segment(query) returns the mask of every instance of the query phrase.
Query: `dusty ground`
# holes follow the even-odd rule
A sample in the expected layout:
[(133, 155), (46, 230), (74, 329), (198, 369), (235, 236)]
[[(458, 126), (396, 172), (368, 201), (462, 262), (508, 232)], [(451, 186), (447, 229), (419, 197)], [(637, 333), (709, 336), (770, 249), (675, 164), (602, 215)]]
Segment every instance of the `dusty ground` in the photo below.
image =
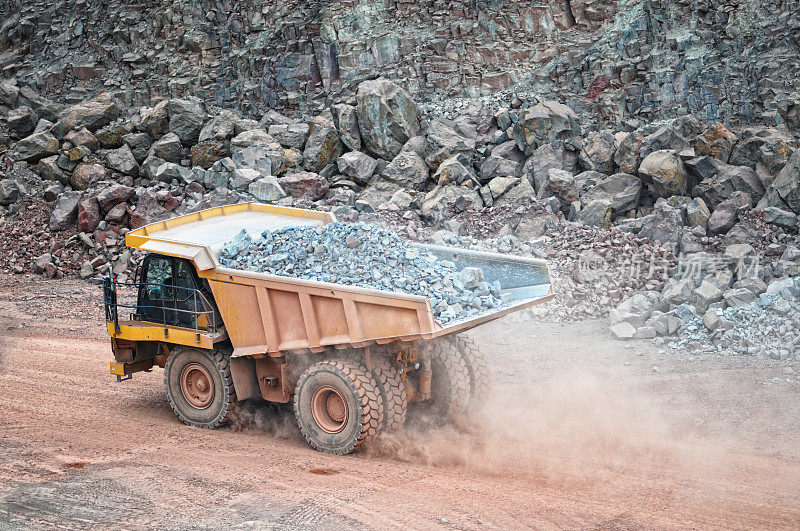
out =
[(798, 367), (760, 359), (661, 353), (650, 342), (627, 345), (610, 339), (601, 320), (563, 324), (509, 319), (484, 326), (472, 335), (494, 361), (496, 394), (478, 420), (463, 421), (459, 427), (426, 433), (412, 431), (385, 436), (365, 454), (336, 458), (314, 452), (299, 438), (288, 412), (250, 405), (236, 421), (237, 429), (195, 430), (180, 424), (168, 407), (160, 369), (117, 384), (108, 373), (109, 348), (99, 307), (99, 288), (75, 281), (48, 282), (17, 276), (0, 276), (0, 505), (0, 527), (141, 527), (394, 528), (488, 528), (797, 527), (800, 523), (800, 386)]

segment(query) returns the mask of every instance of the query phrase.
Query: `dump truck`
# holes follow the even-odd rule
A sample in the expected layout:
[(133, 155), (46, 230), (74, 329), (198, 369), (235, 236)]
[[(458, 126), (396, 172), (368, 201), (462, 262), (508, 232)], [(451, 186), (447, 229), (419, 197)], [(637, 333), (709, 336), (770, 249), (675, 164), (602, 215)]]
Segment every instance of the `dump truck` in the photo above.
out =
[(252, 236), (289, 226), (324, 225), (336, 221), (331, 213), (255, 203), (243, 203), (204, 210), (143, 226), (125, 234), (126, 245), (146, 253), (132, 280), (123, 282), (112, 276), (103, 278), (105, 316), (114, 358), (109, 369), (118, 381), (129, 380), (134, 373), (163, 367), (167, 399), (179, 419), (191, 427), (214, 428), (223, 425), (245, 399), (292, 405), (298, 426), (311, 447), (326, 453), (345, 454), (360, 448), (378, 434), (403, 424), (410, 413), (441, 422), (477, 407), (488, 392), (487, 368), (491, 361), (461, 332), (553, 298), (549, 270), (545, 260), (414, 243), (423, 251), (453, 262), (457, 268), (480, 267), (487, 282), (499, 281), (507, 305), (443, 325), (436, 322), (428, 297), (222, 267), (219, 253), (242, 229)]

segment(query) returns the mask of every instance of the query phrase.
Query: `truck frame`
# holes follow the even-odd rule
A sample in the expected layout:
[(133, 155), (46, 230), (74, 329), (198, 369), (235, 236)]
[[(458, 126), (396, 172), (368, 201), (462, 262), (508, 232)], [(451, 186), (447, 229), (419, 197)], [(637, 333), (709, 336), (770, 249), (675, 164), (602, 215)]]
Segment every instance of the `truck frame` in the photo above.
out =
[[(336, 221), (332, 213), (253, 203), (242, 203), (200, 211), (147, 225), (126, 234), (126, 245), (148, 253), (132, 282), (119, 282), (113, 277), (103, 278), (105, 317), (114, 357), (110, 369), (120, 382), (156, 366), (164, 368), (167, 395), (175, 414), (188, 425), (212, 429), (224, 423), (237, 405), (248, 398), (291, 404), (304, 437), (316, 450), (341, 455), (356, 450), (383, 431), (405, 423), (408, 411), (441, 421), (476, 407), (489, 388), (485, 356), (460, 332), (553, 298), (549, 269), (543, 260), (416, 243), (421, 249), (453, 262), (459, 267), (482, 267), (487, 282), (500, 281), (502, 291), (510, 301), (507, 306), (443, 326), (435, 321), (428, 297), (295, 278), (223, 267), (218, 259), (221, 248), (243, 229), (252, 235), (292, 225), (322, 225)], [(135, 294), (136, 304), (118, 302), (120, 293)]]

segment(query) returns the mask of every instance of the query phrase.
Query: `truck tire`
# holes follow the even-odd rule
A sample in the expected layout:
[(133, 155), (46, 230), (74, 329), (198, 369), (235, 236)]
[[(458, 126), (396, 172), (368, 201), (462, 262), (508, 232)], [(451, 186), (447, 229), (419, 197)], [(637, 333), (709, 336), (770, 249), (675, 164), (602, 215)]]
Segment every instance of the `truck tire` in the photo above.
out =
[(296, 418), (302, 434), (312, 447), (321, 452), (338, 455), (344, 455), (360, 448), (380, 432), (383, 418), (383, 402), (377, 384), (365, 367), (351, 361), (327, 360), (312, 365), (299, 377), (294, 396), (294, 409)]
[(485, 398), (489, 396), (490, 388), (489, 381), (488, 366), (484, 354), (475, 344), (471, 339), (464, 335), (457, 335), (453, 339), (456, 349), (461, 356), (468, 371), (470, 378), (470, 391), (469, 410), (474, 411), (478, 409)]
[(184, 347), (178, 347), (170, 355), (165, 366), (165, 384), (170, 405), (181, 421), (188, 425), (201, 428), (215, 428), (225, 422), (235, 400), (235, 393), (230, 370), (229, 358), (222, 352), (195, 349)]
[(400, 373), (388, 359), (380, 358), (374, 361), (372, 373), (382, 397), (384, 414), (381, 430), (384, 431), (393, 429), (405, 425), (407, 409), (407, 398), (405, 386)]
[(468, 409), (470, 398), (470, 376), (462, 357), (449, 341), (437, 341), (432, 345), (431, 372), (431, 399), (417, 404), (413, 415), (424, 423), (431, 421), (440, 423), (464, 413)]

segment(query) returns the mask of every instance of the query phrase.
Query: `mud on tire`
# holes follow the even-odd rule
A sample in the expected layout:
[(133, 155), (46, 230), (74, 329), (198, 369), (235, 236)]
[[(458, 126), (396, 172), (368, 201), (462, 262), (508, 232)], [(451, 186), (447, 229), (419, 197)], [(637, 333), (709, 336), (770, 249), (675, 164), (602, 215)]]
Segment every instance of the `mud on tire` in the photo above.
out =
[[(298, 425), (303, 435), (312, 447), (321, 452), (342, 455), (357, 450), (380, 432), (383, 421), (383, 401), (376, 382), (366, 368), (354, 362), (335, 360), (325, 360), (311, 366), (299, 377), (294, 396), (294, 410)], [(321, 396), (320, 393), (328, 393), (328, 397)]]
[(483, 400), (489, 396), (490, 388), (488, 366), (484, 354), (471, 339), (462, 334), (453, 337), (452, 341), (456, 349), (460, 355), (466, 367), (470, 377), (470, 395), (468, 409), (474, 411), (479, 408)]
[[(209, 429), (217, 427), (225, 422), (235, 400), (235, 393), (230, 370), (229, 356), (218, 350), (213, 351), (179, 347), (170, 354), (165, 366), (165, 386), (171, 407), (181, 421), (190, 426)], [(197, 396), (191, 396), (192, 391), (197, 391)]]
[(372, 373), (382, 397), (384, 409), (383, 420), (381, 427), (382, 431), (396, 428), (405, 425), (407, 410), (407, 398), (405, 384), (398, 369), (387, 359), (379, 358), (373, 361)]

